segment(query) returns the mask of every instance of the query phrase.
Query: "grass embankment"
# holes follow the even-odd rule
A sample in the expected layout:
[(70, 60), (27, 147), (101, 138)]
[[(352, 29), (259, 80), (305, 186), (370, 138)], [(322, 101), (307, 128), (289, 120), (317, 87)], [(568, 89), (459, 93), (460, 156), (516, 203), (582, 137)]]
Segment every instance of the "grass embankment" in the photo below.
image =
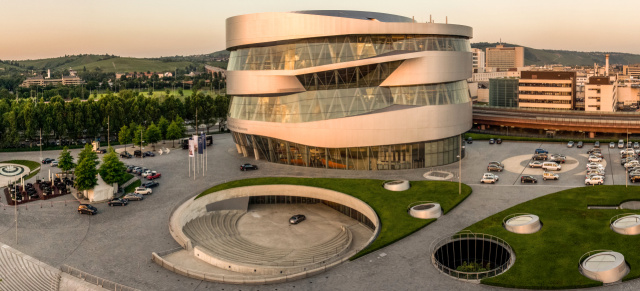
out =
[(525, 137), (514, 136), (500, 135), (486, 134), (472, 133), (465, 133), (465, 138), (471, 137), (474, 140), (488, 140), (492, 138), (497, 139), (517, 141), (528, 141), (551, 142), (564, 142), (573, 141), (577, 143), (578, 141), (582, 141), (586, 143), (593, 143), (596, 141), (600, 141), (601, 147), (608, 146), (604, 143), (614, 142), (618, 143), (618, 139), (584, 139), (552, 138), (547, 138)]
[(402, 192), (394, 192), (383, 189), (383, 180), (357, 179), (299, 178), (256, 178), (229, 182), (215, 186), (201, 193), (196, 199), (208, 194), (227, 189), (246, 186), (282, 184), (309, 186), (328, 189), (354, 196), (371, 206), (376, 212), (380, 220), (381, 226), (379, 235), (373, 243), (350, 259), (355, 259), (391, 244), (419, 230), (434, 221), (435, 219), (425, 220), (413, 218), (407, 212), (408, 204), (419, 201), (434, 201), (440, 203), (445, 214), (452, 209), (470, 195), (472, 190), (469, 186), (463, 184), (462, 195), (458, 195), (458, 183), (441, 181), (412, 181), (410, 190)]
[[(581, 256), (587, 252), (595, 250), (611, 250), (622, 253), (631, 267), (631, 272), (622, 280), (627, 280), (640, 277), (640, 253), (638, 249), (640, 242), (640, 236), (627, 236), (616, 233), (609, 228), (609, 221), (615, 215), (625, 213), (640, 213), (640, 211), (624, 210), (588, 210), (587, 205), (618, 205), (623, 201), (640, 200), (640, 187), (610, 186), (599, 186), (595, 187), (579, 187), (544, 196), (518, 205), (489, 217), (469, 227), (472, 232), (491, 234), (499, 237), (510, 243), (516, 254), (516, 261), (513, 267), (499, 276), (481, 280), (485, 284), (506, 287), (536, 289), (566, 289), (599, 286), (603, 284), (589, 279), (579, 273), (578, 262)], [(526, 235), (510, 233), (502, 227), (502, 219), (512, 213), (531, 213), (539, 216), (543, 226), (539, 232)]]
[(136, 187), (140, 187), (142, 182), (139, 180), (136, 181), (126, 187), (124, 191), (125, 194), (134, 192), (134, 191)]
[(125, 183), (134, 177), (133, 174), (129, 173), (125, 173), (125, 174), (122, 179), (117, 183), (120, 185), (121, 185)]
[(40, 169), (33, 171), (35, 169), (41, 167), (40, 163), (32, 161), (26, 160), (8, 160), (10, 161), (6, 161), (0, 162), (1, 163), (8, 163), (17, 164), (25, 166), (29, 168), (31, 172), (30, 174), (24, 177), (24, 180), (27, 180), (36, 175), (39, 173)]

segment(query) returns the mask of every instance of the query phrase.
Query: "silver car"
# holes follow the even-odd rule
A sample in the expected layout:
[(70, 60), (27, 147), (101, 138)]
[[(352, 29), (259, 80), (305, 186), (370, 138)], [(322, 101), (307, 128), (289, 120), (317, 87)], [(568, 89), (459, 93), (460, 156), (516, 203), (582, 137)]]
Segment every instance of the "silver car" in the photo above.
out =
[(129, 201), (140, 201), (144, 199), (144, 198), (141, 194), (131, 193), (127, 193), (123, 198)]

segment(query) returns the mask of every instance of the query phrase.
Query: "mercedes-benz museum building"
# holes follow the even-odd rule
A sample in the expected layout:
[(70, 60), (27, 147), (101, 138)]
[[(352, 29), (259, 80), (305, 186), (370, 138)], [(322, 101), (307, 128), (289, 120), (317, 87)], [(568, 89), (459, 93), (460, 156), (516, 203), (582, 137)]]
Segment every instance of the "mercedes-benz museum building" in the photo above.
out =
[(434, 23), (418, 23), (410, 18), (382, 13), (354, 11), (300, 11), (296, 12), (250, 14), (228, 18), (226, 24), (226, 47), (231, 52), (227, 75), (227, 93), (231, 96), (228, 123), (239, 153), (272, 162), (307, 167), (356, 170), (383, 170), (424, 168), (452, 163), (459, 159), (461, 135), (472, 127), (472, 108), (466, 79), (471, 76), (471, 27), (458, 25)]

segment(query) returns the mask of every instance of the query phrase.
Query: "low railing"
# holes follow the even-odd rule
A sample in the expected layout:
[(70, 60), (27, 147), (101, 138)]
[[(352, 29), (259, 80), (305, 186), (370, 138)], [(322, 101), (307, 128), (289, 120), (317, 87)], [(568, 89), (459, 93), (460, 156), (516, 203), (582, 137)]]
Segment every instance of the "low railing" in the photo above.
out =
[(594, 272), (590, 271), (583, 267), (582, 263), (587, 259), (593, 255), (604, 252), (614, 252), (610, 250), (594, 250), (586, 253), (581, 256), (578, 263), (579, 270), (583, 275), (587, 275), (592, 278), (599, 281), (603, 281), (601, 279), (596, 272)]
[(86, 282), (93, 284), (108, 290), (121, 291), (141, 291), (138, 289), (132, 288), (109, 280), (98, 277), (69, 266), (67, 265), (60, 265), (61, 272), (62, 271), (80, 279), (82, 279)]
[[(431, 259), (434, 266), (441, 272), (457, 279), (464, 280), (478, 280), (499, 275), (511, 267), (515, 261), (515, 254), (509, 244), (501, 238), (492, 235), (473, 233), (471, 231), (465, 230), (465, 231), (458, 233), (439, 239), (434, 240), (430, 246), (431, 254)], [(506, 262), (499, 266), (490, 270), (481, 272), (465, 272), (452, 269), (439, 262), (435, 256), (436, 253), (441, 247), (453, 242), (471, 239), (486, 241), (495, 243), (502, 247), (509, 252), (510, 258)]]
[(639, 215), (635, 213), (622, 213), (624, 214), (619, 214), (611, 218), (609, 223), (610, 227), (619, 217), (625, 216), (629, 216), (632, 215), (636, 217), (637, 220), (640, 220), (640, 215)]
[(528, 213), (514, 213), (509, 215), (504, 218), (503, 219), (502, 223), (503, 227), (506, 226), (506, 222), (511, 218), (518, 216), (525, 215), (532, 215)]

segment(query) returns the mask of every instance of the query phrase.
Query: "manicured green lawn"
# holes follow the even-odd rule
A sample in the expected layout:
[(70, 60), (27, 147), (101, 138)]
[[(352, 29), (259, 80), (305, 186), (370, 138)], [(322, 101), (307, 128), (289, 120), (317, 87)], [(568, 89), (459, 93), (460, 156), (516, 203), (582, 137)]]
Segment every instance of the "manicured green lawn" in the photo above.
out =
[(139, 180), (136, 181), (126, 187), (124, 193), (130, 193), (134, 192), (135, 188), (141, 186), (141, 181)]
[[(562, 289), (590, 287), (603, 285), (599, 282), (588, 279), (579, 273), (578, 261), (584, 253), (594, 250), (611, 250), (622, 253), (631, 267), (631, 272), (623, 280), (640, 277), (640, 236), (626, 236), (615, 233), (609, 227), (609, 221), (615, 215), (625, 213), (640, 213), (640, 211), (624, 210), (588, 210), (587, 205), (618, 205), (623, 201), (640, 200), (640, 187), (634, 186), (627, 188), (623, 186), (596, 186), (575, 188), (544, 196), (518, 205), (489, 217), (467, 228), (473, 232), (491, 234), (499, 237), (510, 243), (516, 254), (516, 261), (512, 268), (498, 276), (481, 280), (484, 284), (507, 287), (535, 289)], [(502, 227), (502, 219), (512, 213), (531, 213), (539, 216), (543, 226), (539, 232), (527, 235), (510, 233)]]
[(121, 185), (125, 183), (134, 177), (131, 173), (126, 173), (123, 178), (119, 183), (119, 185)]
[(410, 190), (402, 192), (394, 192), (383, 189), (382, 180), (358, 179), (301, 178), (256, 178), (230, 182), (212, 187), (200, 194), (198, 198), (214, 192), (226, 189), (245, 186), (283, 184), (311, 186), (328, 189), (351, 195), (360, 199), (371, 206), (376, 212), (381, 222), (380, 234), (372, 244), (350, 259), (354, 259), (389, 245), (409, 235), (431, 223), (436, 219), (426, 220), (412, 218), (407, 212), (408, 205), (417, 201), (434, 201), (440, 203), (445, 214), (452, 209), (470, 195), (472, 190), (469, 186), (463, 184), (462, 195), (458, 195), (458, 183), (441, 181), (412, 181)]

